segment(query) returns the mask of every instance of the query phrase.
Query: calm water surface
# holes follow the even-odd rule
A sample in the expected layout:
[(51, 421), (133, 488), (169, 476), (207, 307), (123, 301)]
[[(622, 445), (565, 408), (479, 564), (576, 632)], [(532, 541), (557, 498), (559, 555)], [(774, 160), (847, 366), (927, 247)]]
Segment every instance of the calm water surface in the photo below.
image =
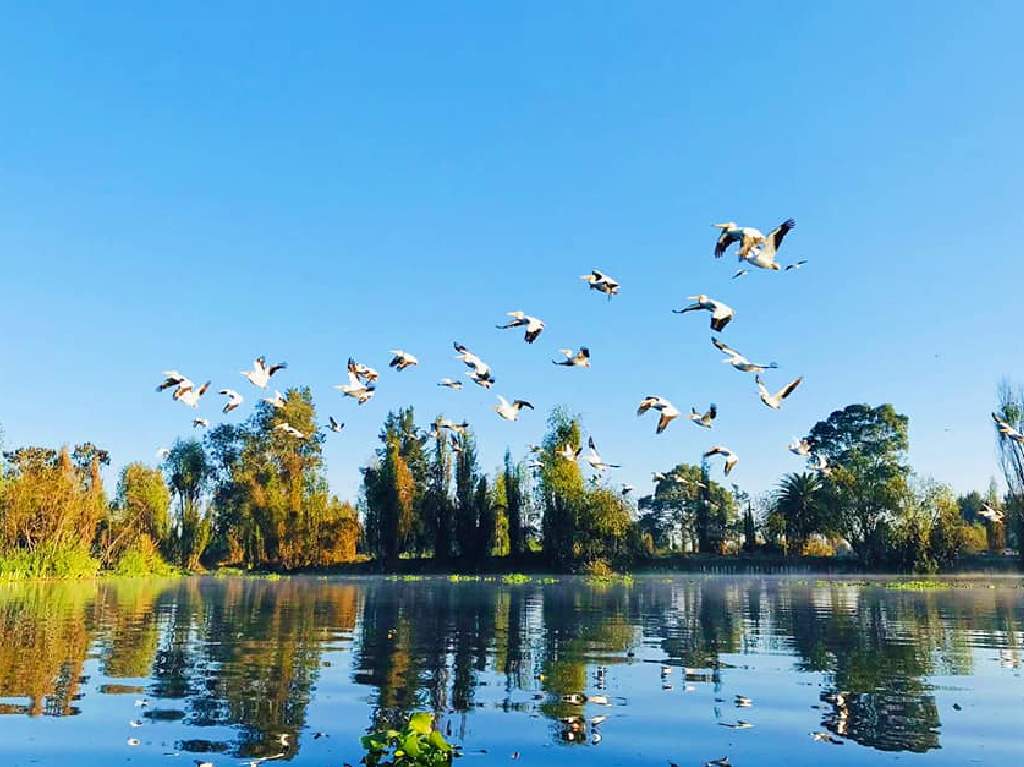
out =
[[(359, 737), (371, 727), (414, 710), (433, 710), (465, 752), (462, 765), (511, 764), (513, 751), (522, 753), (517, 764), (696, 765), (727, 755), (736, 767), (747, 765), (1020, 764), (1024, 761), (1024, 681), (1020, 676), (1024, 635), (1024, 589), (1018, 579), (971, 582), (971, 587), (927, 592), (892, 591), (881, 586), (780, 578), (639, 577), (631, 583), (597, 584), (567, 577), (554, 584), (428, 580), (199, 578), (164, 582), (123, 580), (81, 584), (0, 584), (0, 765), (186, 765), (198, 759), (229, 766), (280, 753), (291, 765), (359, 764)], [(572, 715), (588, 722), (577, 732), (568, 732), (562, 720)], [(827, 732), (843, 745), (813, 741), (816, 731)], [(577, 706), (564, 698), (576, 693), (596, 699)], [(736, 695), (749, 696), (752, 706), (737, 707)]]

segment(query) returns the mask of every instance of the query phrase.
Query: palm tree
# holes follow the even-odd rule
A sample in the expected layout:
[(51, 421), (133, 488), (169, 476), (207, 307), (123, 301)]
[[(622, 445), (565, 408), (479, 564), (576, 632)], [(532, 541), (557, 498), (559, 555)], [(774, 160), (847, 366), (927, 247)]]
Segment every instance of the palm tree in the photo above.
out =
[(812, 473), (792, 473), (784, 476), (775, 494), (772, 510), (784, 520), (788, 552), (801, 553), (807, 539), (812, 533), (820, 531), (823, 523), (824, 511), (821, 482), (818, 476)]

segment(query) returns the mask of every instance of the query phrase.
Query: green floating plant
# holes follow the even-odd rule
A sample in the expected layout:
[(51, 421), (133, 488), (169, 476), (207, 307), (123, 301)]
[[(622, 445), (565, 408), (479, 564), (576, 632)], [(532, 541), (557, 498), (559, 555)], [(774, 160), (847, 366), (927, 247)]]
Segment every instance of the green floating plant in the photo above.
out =
[(434, 714), (427, 712), (420, 712), (411, 715), (403, 730), (383, 729), (364, 736), (361, 741), (366, 754), (363, 761), (367, 767), (436, 767), (440, 765), (451, 765), (454, 753), (454, 749), (439, 731), (433, 728)]

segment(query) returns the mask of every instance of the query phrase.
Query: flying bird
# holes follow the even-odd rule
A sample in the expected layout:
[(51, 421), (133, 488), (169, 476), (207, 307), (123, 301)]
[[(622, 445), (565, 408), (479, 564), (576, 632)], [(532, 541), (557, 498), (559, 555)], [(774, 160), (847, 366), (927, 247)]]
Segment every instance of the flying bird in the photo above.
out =
[(461, 390), (463, 387), (463, 382), (449, 378), (444, 378), (436, 385), (448, 388), (454, 390)]
[(299, 439), (305, 439), (306, 435), (297, 429), (286, 423), (279, 423), (274, 426), (274, 430)]
[(337, 433), (341, 432), (344, 427), (344, 423), (339, 423), (333, 416), (329, 416), (329, 421), (328, 426), (331, 431)]
[(820, 473), (824, 476), (830, 476), (832, 472), (832, 468), (829, 464), (828, 461), (824, 455), (819, 454), (813, 457), (815, 462), (811, 467), (812, 470)]
[(794, 454), (801, 457), (809, 457), (811, 454), (811, 443), (806, 439), (795, 439), (788, 445), (788, 450)]
[(762, 372), (768, 369), (774, 369), (779, 366), (774, 362), (765, 364), (752, 362), (747, 358), (731, 347), (725, 344), (716, 338), (712, 337), (712, 343), (717, 349), (725, 354), (727, 358), (721, 361), (732, 366), (736, 369), (742, 372), (751, 372), (755, 373)]
[(193, 387), (193, 382), (185, 376), (176, 370), (169, 370), (162, 373), (164, 380), (156, 387), (156, 391), (161, 392), (173, 387), (179, 389), (183, 388), (188, 389)]
[(731, 450), (723, 446), (714, 446), (703, 454), (703, 458), (707, 458), (719, 455), (725, 457), (724, 473), (727, 477), (739, 461), (739, 457)]
[(476, 383), (486, 389), (490, 389), (494, 384), (496, 382), (489, 370), (486, 374), (482, 374), (475, 370), (470, 369), (467, 373), (467, 376)]
[(580, 279), (587, 282), (591, 290), (595, 290), (606, 294), (609, 300), (615, 295), (619, 293), (620, 286), (618, 282), (611, 277), (594, 268), (590, 274), (580, 276)]
[(524, 339), (528, 344), (532, 344), (545, 328), (545, 322), (538, 318), (527, 315), (524, 312), (518, 311), (507, 312), (507, 316), (511, 317), (512, 321), (505, 324), (495, 326), (499, 329), (508, 329), (522, 327), (524, 328)]
[(691, 411), (688, 417), (694, 424), (708, 429), (712, 428), (712, 424), (717, 415), (717, 408), (715, 403), (711, 403), (708, 410), (701, 415), (696, 409), (691, 407)]
[(205, 394), (211, 385), (211, 381), (206, 381), (199, 389), (195, 389), (193, 385), (186, 389), (177, 388), (172, 396), (177, 400), (190, 407), (197, 408), (201, 397)]
[(347, 364), (348, 370), (356, 376), (358, 380), (364, 383), (372, 383), (378, 380), (379, 374), (377, 370), (364, 364), (357, 362), (350, 357)]
[(753, 227), (741, 227), (732, 221), (722, 224), (713, 225), (722, 230), (716, 243), (715, 250), (715, 258), (721, 258), (730, 246), (736, 242), (740, 242), (739, 256), (741, 260), (745, 259), (754, 247), (759, 247), (769, 253), (773, 259), (783, 239), (790, 230), (795, 227), (795, 219), (788, 219), (770, 232), (767, 237), (758, 229)]
[(1004, 517), (1004, 513), (1002, 510), (996, 509), (985, 502), (977, 515), (982, 517), (993, 523), (998, 523), (1003, 521)]
[(741, 268), (733, 274), (731, 279), (736, 279), (744, 276), (748, 274), (749, 270), (745, 268)]
[(287, 400), (279, 391), (275, 390), (273, 397), (262, 398), (262, 401), (267, 403), (278, 409), (285, 407)]
[(803, 259), (787, 265), (785, 267), (785, 271), (794, 270), (798, 270), (809, 261), (807, 259)]
[(656, 430), (656, 434), (661, 434), (673, 420), (680, 415), (680, 411), (668, 400), (662, 397), (655, 395), (647, 395), (638, 406), (637, 415), (640, 416), (652, 409), (659, 411), (660, 416)]
[(1001, 436), (1016, 442), (1020, 444), (1024, 444), (1024, 434), (1014, 427), (1010, 422), (1005, 419), (1000, 417), (997, 413), (993, 412), (991, 415)]
[(502, 396), (498, 394), (498, 404), (494, 408), (495, 412), (504, 420), (517, 421), (522, 408), (534, 409), (533, 405), (527, 401), (518, 399), (510, 403)]
[(241, 371), (241, 375), (247, 379), (252, 384), (257, 387), (262, 389), (267, 387), (269, 380), (274, 374), (283, 369), (287, 368), (287, 363), (283, 362), (270, 366), (267, 365), (265, 356), (260, 356), (254, 360), (253, 369), (248, 371)]
[(207, 428), (209, 425), (208, 419), (201, 417), (195, 417), (192, 422), (193, 428)]
[(621, 490), (621, 495), (628, 496), (635, 489), (633, 485), (627, 483), (622, 485)]
[(773, 394), (765, 386), (759, 374), (755, 374), (755, 381), (757, 385), (761, 401), (768, 407), (777, 410), (781, 408), (783, 400), (787, 398), (800, 384), (804, 380), (802, 376), (795, 379)]
[(418, 365), (418, 359), (414, 356), (402, 350), (391, 350), (392, 358), (389, 363), (389, 367), (394, 368), (399, 372), (409, 367)]
[(232, 389), (223, 389), (218, 391), (218, 394), (226, 396), (228, 399), (221, 411), (226, 414), (236, 409), (243, 403), (244, 399), (238, 392)]
[(452, 345), (458, 353), (455, 358), (463, 362), (476, 376), (475, 381), (478, 378), (484, 380), (493, 380), (492, 371), (491, 367), (486, 363), (477, 355), (472, 352), (464, 345), (456, 341)]
[(673, 313), (682, 314), (692, 311), (704, 310), (711, 312), (711, 319), (710, 323), (712, 330), (717, 332), (725, 328), (733, 318), (735, 313), (731, 307), (722, 302), (710, 298), (704, 294), (688, 297), (693, 303), (681, 309), (672, 309)]
[(553, 452), (556, 457), (571, 461), (576, 461), (581, 453), (582, 449), (581, 447), (573, 448), (570, 443), (567, 443)]
[(449, 438), (452, 451), (456, 454), (463, 452), (463, 447), (461, 442), (457, 434), (453, 432), (449, 434)]
[(565, 361), (554, 360), (552, 364), (568, 367), (577, 367), (590, 368), (590, 353), (589, 348), (585, 346), (581, 346), (577, 352), (570, 349), (561, 349), (558, 351), (566, 357)]
[(588, 453), (584, 455), (584, 459), (595, 471), (602, 472), (611, 468), (620, 468), (620, 465), (610, 464), (602, 459), (596, 448), (593, 438), (591, 436), (588, 440)]
[(360, 379), (356, 371), (356, 364), (350, 359), (348, 365), (348, 384), (338, 384), (333, 387), (343, 393), (343, 395), (355, 398), (360, 406), (370, 400), (374, 395), (376, 388), (373, 384), (367, 383)]

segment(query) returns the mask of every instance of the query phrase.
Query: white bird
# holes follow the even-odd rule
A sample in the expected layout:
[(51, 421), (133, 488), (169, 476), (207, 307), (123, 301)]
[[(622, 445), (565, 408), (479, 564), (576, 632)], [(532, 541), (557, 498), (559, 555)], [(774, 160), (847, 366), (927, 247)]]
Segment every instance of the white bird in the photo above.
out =
[(711, 403), (709, 409), (701, 415), (695, 408), (691, 407), (691, 411), (688, 417), (694, 424), (708, 429), (712, 428), (712, 424), (717, 415), (717, 408), (715, 403)]
[(807, 263), (808, 263), (808, 259), (802, 259), (788, 265), (784, 266), (786, 271), (793, 270), (797, 270)]
[(524, 339), (528, 344), (532, 344), (545, 328), (545, 322), (538, 318), (527, 315), (524, 312), (518, 311), (507, 312), (507, 316), (513, 318), (511, 322), (501, 325), (495, 326), (499, 329), (508, 329), (520, 327), (524, 327)]
[(399, 372), (409, 367), (418, 365), (418, 359), (414, 356), (402, 350), (389, 350), (393, 356), (389, 363), (389, 367), (394, 368)]
[(759, 247), (766, 252), (773, 258), (787, 233), (795, 226), (795, 220), (790, 218), (768, 233), (767, 238), (759, 229), (752, 227), (741, 227), (732, 221), (722, 224), (713, 225), (722, 230), (715, 247), (715, 258), (722, 258), (729, 246), (736, 242), (740, 243), (739, 258), (744, 260), (755, 247)]
[(297, 429), (291, 426), (290, 424), (281, 422), (275, 425), (274, 430), (299, 439), (305, 439), (306, 435)]
[(819, 454), (814, 457), (815, 463), (811, 467), (812, 470), (818, 472), (827, 477), (831, 475), (832, 469), (828, 462), (827, 458), (823, 455)]
[(504, 420), (517, 421), (522, 408), (534, 409), (533, 405), (527, 401), (518, 399), (510, 403), (502, 396), (498, 394), (498, 404), (494, 408), (495, 412)]
[(660, 415), (659, 421), (656, 430), (656, 434), (661, 434), (673, 420), (680, 415), (680, 411), (668, 400), (662, 397), (655, 395), (647, 395), (638, 406), (637, 415), (641, 416), (649, 410), (654, 409), (658, 411)]
[(672, 309), (673, 313), (682, 314), (692, 311), (705, 310), (711, 313), (710, 327), (715, 331), (720, 331), (725, 328), (735, 315), (734, 310), (726, 304), (711, 298), (704, 294), (695, 295), (687, 298), (695, 302), (681, 309)]
[(993, 523), (998, 523), (1003, 521), (1004, 517), (1004, 511), (996, 509), (985, 503), (977, 514)]
[(811, 455), (811, 443), (806, 439), (795, 439), (788, 445), (788, 450), (794, 454), (801, 457), (807, 457)]
[(487, 374), (481, 374), (477, 371), (472, 369), (467, 372), (467, 376), (477, 384), (486, 389), (490, 389), (494, 384), (496, 382), (489, 370)]
[(612, 296), (619, 294), (620, 284), (611, 277), (594, 268), (590, 274), (580, 276), (581, 280), (588, 282), (589, 288), (606, 294), (610, 300)]
[(364, 382), (357, 373), (358, 365), (351, 358), (348, 363), (348, 383), (335, 385), (334, 388), (340, 391), (346, 396), (355, 398), (360, 405), (370, 400), (373, 396), (376, 388), (373, 384)]
[(173, 396), (177, 400), (190, 407), (197, 408), (201, 397), (206, 393), (210, 386), (211, 382), (207, 380), (198, 390), (191, 386), (187, 389), (176, 389)]
[(720, 341), (716, 338), (712, 337), (712, 342), (715, 347), (726, 355), (726, 359), (722, 360), (723, 364), (730, 364), (736, 369), (742, 372), (751, 372), (755, 373), (762, 372), (768, 369), (774, 369), (779, 366), (774, 362), (765, 364), (752, 362), (736, 350)]
[(562, 459), (575, 462), (578, 458), (582, 450), (581, 446), (574, 449), (570, 443), (567, 443), (553, 452), (555, 456)]
[(253, 369), (249, 371), (241, 371), (241, 374), (251, 383), (259, 388), (266, 388), (270, 378), (276, 373), (281, 370), (287, 368), (287, 363), (283, 362), (270, 366), (267, 365), (265, 356), (260, 356), (254, 360)]
[(177, 389), (189, 389), (193, 387), (193, 382), (188, 378), (176, 370), (163, 371), (164, 380), (156, 387), (156, 391), (161, 392), (173, 387)]
[(159, 448), (156, 452), (156, 456), (159, 460), (163, 461), (167, 459), (170, 454), (170, 450), (166, 448)]
[(463, 387), (463, 382), (449, 378), (444, 378), (436, 385), (448, 388), (454, 390), (461, 390)]
[(379, 379), (379, 374), (377, 370), (361, 363), (357, 362), (351, 356), (348, 360), (348, 368), (358, 379), (364, 383), (372, 383)]
[(243, 403), (244, 399), (238, 392), (232, 389), (223, 389), (218, 391), (218, 394), (229, 397), (221, 411), (226, 414), (238, 408)]
[(755, 381), (757, 385), (761, 401), (768, 407), (776, 410), (780, 409), (783, 401), (799, 386), (804, 377), (798, 377), (773, 394), (765, 386), (759, 374), (755, 374)]
[(593, 438), (591, 436), (588, 440), (588, 452), (584, 456), (584, 460), (596, 471), (601, 472), (611, 468), (620, 468), (620, 465), (610, 464), (602, 459), (596, 448)]
[(460, 360), (465, 364), (480, 377), (484, 379), (492, 379), (492, 368), (477, 355), (472, 352), (464, 345), (456, 341), (452, 345), (458, 353), (455, 358)]
[(590, 353), (589, 348), (585, 346), (581, 346), (577, 352), (570, 349), (561, 349), (558, 351), (566, 357), (566, 361), (551, 361), (556, 365), (568, 367), (577, 367), (590, 368)]
[(997, 413), (993, 412), (991, 415), (1001, 436), (1009, 439), (1018, 443), (1024, 444), (1024, 434), (1014, 427), (1010, 422), (1005, 419), (1000, 417)]
[(201, 417), (195, 417), (192, 422), (193, 428), (207, 428), (209, 425), (208, 419)]
[(542, 461), (534, 459), (530, 461), (526, 464), (526, 468), (534, 470), (542, 469), (544, 465)]
[(262, 399), (262, 401), (267, 403), (278, 409), (285, 407), (287, 400), (279, 391), (275, 390), (273, 397), (267, 397)]
[(749, 270), (745, 268), (741, 268), (734, 273), (731, 279), (736, 279), (744, 276), (748, 274)]
[(703, 454), (704, 459), (717, 455), (721, 455), (725, 458), (724, 473), (727, 477), (739, 461), (738, 456), (731, 450), (723, 446), (714, 446)]
[(328, 426), (331, 431), (337, 433), (341, 432), (344, 427), (344, 423), (339, 423), (333, 416), (329, 416), (329, 421)]
[(453, 432), (449, 434), (450, 443), (453, 453), (457, 454), (461, 453), (464, 449), (460, 440), (456, 433)]

